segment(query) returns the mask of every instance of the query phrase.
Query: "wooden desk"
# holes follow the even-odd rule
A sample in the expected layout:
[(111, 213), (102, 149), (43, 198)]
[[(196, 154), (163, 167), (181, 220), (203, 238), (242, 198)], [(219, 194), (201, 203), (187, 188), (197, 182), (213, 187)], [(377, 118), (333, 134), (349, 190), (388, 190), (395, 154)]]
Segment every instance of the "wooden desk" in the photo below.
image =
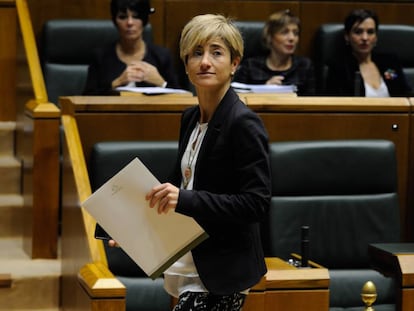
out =
[(11, 274), (0, 274), (0, 288), (10, 288), (12, 283)]
[(396, 310), (407, 311), (414, 310), (414, 243), (385, 243), (383, 244), (371, 244), (369, 247), (369, 253), (373, 267), (377, 270), (385, 275), (396, 278), (398, 286), (397, 291), (397, 306)]
[(266, 264), (268, 268), (268, 272), (259, 283), (252, 289), (247, 298), (243, 310), (246, 311), (268, 311), (279, 310), (300, 311), (304, 310), (311, 311), (321, 311), (329, 309), (329, 275), (327, 269), (321, 267), (305, 268), (297, 268), (291, 265), (279, 258), (266, 258)]

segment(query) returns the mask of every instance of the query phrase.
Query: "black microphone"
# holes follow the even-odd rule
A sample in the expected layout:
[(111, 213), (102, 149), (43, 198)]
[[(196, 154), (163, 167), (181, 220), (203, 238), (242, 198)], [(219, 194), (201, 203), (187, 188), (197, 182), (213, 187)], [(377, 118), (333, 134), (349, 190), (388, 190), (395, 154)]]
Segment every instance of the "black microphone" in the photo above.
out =
[(354, 74), (354, 96), (358, 96), (357, 97), (361, 96), (361, 89), (362, 77), (360, 72), (358, 71), (357, 70)]
[(301, 227), (301, 267), (308, 267), (309, 253), (309, 226), (305, 225)]

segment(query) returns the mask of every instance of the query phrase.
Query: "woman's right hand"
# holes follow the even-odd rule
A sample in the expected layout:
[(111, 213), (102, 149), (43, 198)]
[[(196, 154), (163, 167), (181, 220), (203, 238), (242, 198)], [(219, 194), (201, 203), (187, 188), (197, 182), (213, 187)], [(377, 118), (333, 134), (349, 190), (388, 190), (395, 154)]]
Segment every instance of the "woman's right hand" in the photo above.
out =
[(267, 81), (266, 84), (270, 84), (281, 85), (283, 84), (284, 76), (280, 75), (275, 75), (277, 76), (274, 76)]

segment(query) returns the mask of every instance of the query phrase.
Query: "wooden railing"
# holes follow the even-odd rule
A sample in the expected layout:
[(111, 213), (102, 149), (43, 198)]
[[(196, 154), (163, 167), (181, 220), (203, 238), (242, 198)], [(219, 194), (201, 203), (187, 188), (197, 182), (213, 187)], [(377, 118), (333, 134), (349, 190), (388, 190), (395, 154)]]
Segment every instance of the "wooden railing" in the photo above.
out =
[(124, 311), (126, 291), (125, 286), (115, 278), (108, 268), (102, 241), (94, 239), (94, 231), (96, 222), (79, 204), (92, 194), (80, 137), (76, 122), (73, 116), (64, 115), (61, 120), (64, 131), (62, 174), (62, 262), (61, 303), (64, 310), (83, 310)]
[(27, 253), (33, 258), (57, 258), (58, 232), (59, 184), (59, 156), (60, 136), (59, 138), (60, 111), (54, 104), (49, 103), (43, 76), (41, 69), (37, 47), (26, 0), (16, 0), (17, 14), (34, 93), (34, 98), (27, 102), (23, 115), (18, 116), (19, 124), (16, 136), (16, 156), (23, 162), (23, 191), (25, 210), (29, 212), (30, 216), (26, 217), (24, 241), (24, 247)]
[(48, 98), (44, 80), (39, 59), (38, 51), (36, 43), (36, 40), (32, 26), (32, 23), (28, 7), (26, 0), (16, 0), (16, 4), (18, 13), (18, 18), (23, 40), (24, 45), (26, 53), (26, 57), (28, 62), (30, 75), (35, 96), (35, 101), (39, 104), (43, 104), (48, 103)]

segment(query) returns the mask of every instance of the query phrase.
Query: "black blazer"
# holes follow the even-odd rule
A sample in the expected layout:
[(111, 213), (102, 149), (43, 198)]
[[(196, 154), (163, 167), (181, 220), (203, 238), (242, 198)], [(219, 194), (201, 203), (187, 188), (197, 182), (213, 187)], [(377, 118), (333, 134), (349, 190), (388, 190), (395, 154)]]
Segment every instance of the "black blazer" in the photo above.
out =
[[(243, 290), (255, 285), (266, 272), (263, 251), (260, 236), (260, 223), (267, 215), (271, 196), (270, 169), (268, 147), (268, 137), (261, 119), (242, 102), (231, 87), (217, 108), (210, 122), (200, 149), (195, 171), (193, 186), (194, 191), (181, 189), (179, 196), (176, 212), (192, 217), (205, 229), (209, 237), (192, 251), (193, 259), (202, 282), (212, 294), (226, 295)], [(191, 133), (200, 117), (199, 107), (195, 106), (185, 111), (182, 116), (179, 146), (179, 154), (172, 180), (178, 187), (181, 183), (181, 174), (180, 163)]]
[[(348, 51), (343, 58), (338, 60), (329, 66), (327, 84), (328, 95), (337, 96), (365, 96), (365, 89), (363, 79), (359, 77), (355, 73), (359, 71), (359, 66), (355, 57)], [(392, 54), (384, 54), (372, 53), (372, 59), (378, 68), (387, 87), (391, 97), (401, 97), (410, 96), (411, 92), (411, 88), (407, 81), (400, 64), (396, 56)]]

